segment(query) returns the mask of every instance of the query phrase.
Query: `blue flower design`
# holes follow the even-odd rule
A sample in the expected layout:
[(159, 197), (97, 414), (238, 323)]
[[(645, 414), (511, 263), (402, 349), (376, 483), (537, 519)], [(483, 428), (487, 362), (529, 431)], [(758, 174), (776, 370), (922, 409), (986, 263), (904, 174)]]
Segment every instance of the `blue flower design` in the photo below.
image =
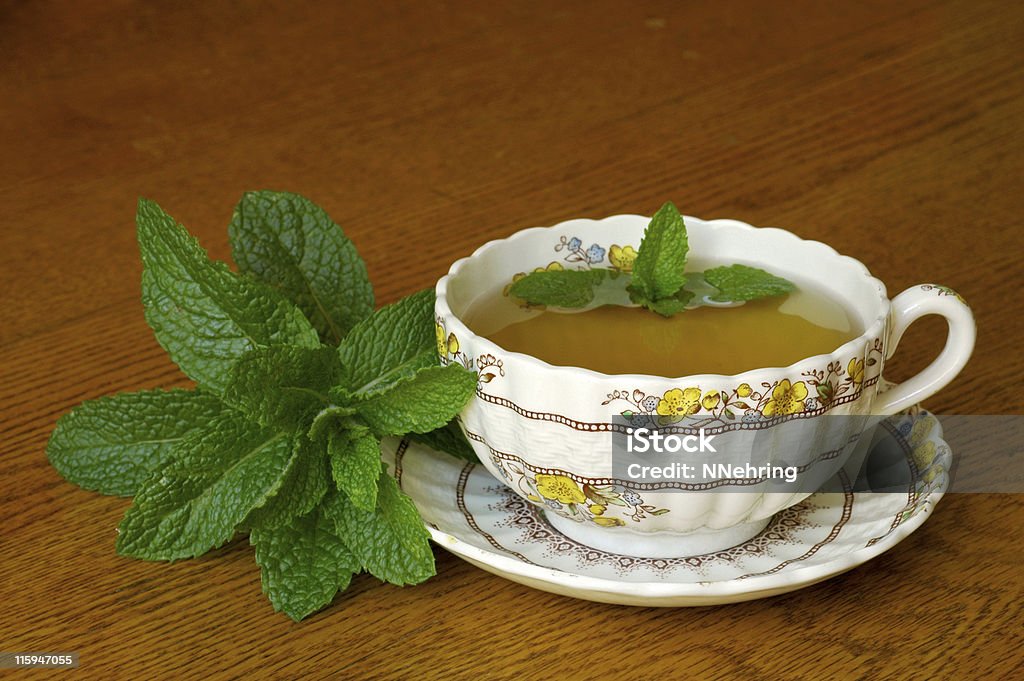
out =
[(632, 490), (625, 490), (622, 494), (622, 500), (629, 504), (634, 506), (642, 503), (642, 498), (639, 494)]
[(568, 244), (568, 248), (573, 251), (575, 251), (581, 248), (582, 243), (580, 239), (576, 237), (574, 237), (569, 240)]
[(593, 263), (601, 262), (604, 258), (606, 250), (595, 243), (590, 246), (586, 253), (588, 262)]

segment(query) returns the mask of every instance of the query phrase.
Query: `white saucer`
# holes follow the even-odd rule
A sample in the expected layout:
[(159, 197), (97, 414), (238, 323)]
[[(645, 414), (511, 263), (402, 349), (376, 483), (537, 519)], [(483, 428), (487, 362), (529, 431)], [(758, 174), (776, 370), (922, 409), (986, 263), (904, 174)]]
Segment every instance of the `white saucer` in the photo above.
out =
[(819, 493), (776, 515), (763, 532), (744, 544), (711, 554), (666, 559), (638, 558), (593, 549), (566, 538), (548, 523), (541, 512), (508, 489), (479, 465), (463, 462), (415, 443), (393, 439), (384, 442), (384, 460), (420, 510), (435, 543), (479, 567), (510, 580), (546, 591), (600, 602), (647, 606), (696, 606), (728, 603), (776, 595), (807, 586), (849, 570), (888, 550), (920, 526), (946, 491), (952, 455), (935, 417), (920, 408), (888, 419), (877, 430), (868, 456), (871, 488), (891, 491), (853, 492), (846, 473), (840, 472), (843, 493)]

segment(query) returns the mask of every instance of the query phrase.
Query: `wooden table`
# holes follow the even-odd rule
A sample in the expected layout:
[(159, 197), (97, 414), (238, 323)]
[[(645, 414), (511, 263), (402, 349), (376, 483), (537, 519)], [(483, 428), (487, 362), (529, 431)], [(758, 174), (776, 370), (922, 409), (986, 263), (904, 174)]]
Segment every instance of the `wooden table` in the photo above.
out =
[[(487, 574), (438, 549), (438, 576), (420, 587), (399, 589), (362, 576), (329, 609), (299, 624), (271, 611), (247, 542), (241, 539), (201, 559), (165, 565), (120, 558), (114, 554), (114, 530), (128, 500), (97, 496), (63, 482), (45, 460), (44, 445), (57, 417), (82, 400), (122, 390), (187, 385), (142, 320), (133, 215), (138, 195), (155, 199), (192, 230), (216, 258), (228, 258), (226, 226), (232, 206), (246, 188), (280, 188), (304, 193), (325, 206), (360, 248), (382, 303), (433, 283), (453, 261), (486, 240), (571, 217), (650, 211), (672, 198), (689, 214), (781, 225), (860, 258), (894, 291), (930, 280), (957, 287), (976, 310), (979, 332), (976, 356), (955, 383), (928, 404), (941, 413), (1022, 413), (1021, 179), (1024, 175), (1024, 8), (1007, 2), (761, 3), (739, 0), (710, 3), (446, 3), (443, 8), (420, 3), (146, 3), (122, 2), (0, 3), (0, 453), (3, 463), (0, 547), (0, 650), (78, 651), (82, 672), (93, 678), (629, 678), (1021, 678), (1024, 587), (1020, 556), (1024, 495), (949, 495), (926, 524), (898, 547), (846, 575), (782, 597), (722, 607), (661, 610), (606, 606), (535, 591)], [(937, 322), (915, 325), (892, 363), (889, 378), (907, 377), (925, 365), (942, 344), (943, 326)]]

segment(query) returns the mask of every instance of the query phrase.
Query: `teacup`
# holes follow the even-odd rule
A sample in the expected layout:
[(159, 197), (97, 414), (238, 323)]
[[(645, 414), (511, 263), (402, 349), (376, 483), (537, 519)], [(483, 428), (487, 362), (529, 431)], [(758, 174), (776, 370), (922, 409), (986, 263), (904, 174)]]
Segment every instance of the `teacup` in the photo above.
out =
[[(487, 244), (454, 264), (436, 286), (438, 348), (442, 363), (459, 362), (479, 372), (478, 391), (460, 414), (460, 424), (485, 468), (542, 511), (552, 526), (574, 541), (605, 551), (652, 557), (673, 557), (718, 551), (745, 542), (760, 532), (774, 514), (805, 499), (813, 490), (777, 489), (766, 483), (753, 491), (695, 491), (679, 485), (641, 484), (613, 475), (613, 437), (617, 417), (664, 413), (666, 405), (713, 420), (725, 397), (731, 399), (730, 416), (721, 429), (747, 430), (759, 433), (748, 454), (753, 464), (771, 463), (784, 454), (792, 461), (791, 439), (777, 437), (784, 425), (799, 419), (805, 427), (821, 417), (840, 415), (867, 417), (893, 414), (922, 401), (949, 383), (966, 364), (976, 340), (973, 316), (961, 297), (947, 287), (929, 284), (913, 286), (889, 301), (884, 285), (859, 262), (822, 243), (805, 240), (778, 228), (756, 228), (738, 221), (687, 219), (691, 266), (743, 263), (760, 267), (843, 302), (865, 332), (830, 353), (807, 358), (785, 367), (762, 368), (730, 376), (708, 374), (677, 377), (602, 374), (582, 368), (550, 365), (534, 357), (507, 350), (470, 330), (463, 320), (477, 297), (503, 290), (517, 275), (557, 263), (567, 268), (608, 267), (627, 271), (650, 218), (621, 214), (601, 220), (574, 219), (546, 228), (526, 229)], [(914, 377), (894, 387), (882, 378), (882, 370), (909, 324), (928, 313), (946, 317), (949, 327), (946, 345), (936, 360)], [(829, 461), (829, 474), (844, 464), (845, 453)], [(802, 459), (811, 460), (819, 454), (808, 445)]]

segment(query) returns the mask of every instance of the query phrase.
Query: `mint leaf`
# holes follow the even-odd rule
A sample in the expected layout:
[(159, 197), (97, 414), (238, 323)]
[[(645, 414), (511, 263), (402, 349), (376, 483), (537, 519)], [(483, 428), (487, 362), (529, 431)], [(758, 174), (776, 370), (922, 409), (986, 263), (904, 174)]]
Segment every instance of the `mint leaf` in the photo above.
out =
[(679, 291), (686, 281), (685, 268), (688, 250), (688, 242), (684, 220), (673, 203), (667, 201), (653, 217), (645, 231), (633, 267), (631, 289), (645, 300), (653, 301), (671, 297)]
[(473, 462), (479, 462), (478, 457), (459, 426), (457, 420), (452, 420), (446, 425), (425, 433), (409, 433), (407, 437), (411, 440), (421, 443), (437, 451), (444, 452), (461, 459)]
[(339, 381), (341, 366), (334, 348), (320, 347), (315, 349), (283, 346), (252, 349), (241, 357), (234, 367), (224, 393), (224, 400), (244, 411), (263, 425), (275, 425), (285, 429), (307, 427), (318, 412), (330, 405), (328, 390)]
[(326, 449), (322, 444), (313, 442), (305, 437), (297, 436), (294, 440), (292, 455), (288, 462), (279, 488), (261, 505), (252, 510), (242, 524), (254, 528), (270, 529), (285, 524), (297, 516), (306, 514), (319, 504), (329, 487), (329, 475), (327, 470)]
[(64, 478), (86, 489), (110, 495), (132, 496), (154, 470), (163, 464), (174, 446), (221, 412), (222, 406), (217, 398), (207, 393), (181, 390), (150, 390), (133, 393), (126, 393), (84, 402), (59, 419), (47, 445), (47, 455), (50, 462)]
[(329, 434), (339, 428), (343, 428), (347, 417), (357, 412), (354, 407), (333, 405), (325, 408), (316, 414), (307, 432), (307, 437), (312, 440), (322, 440), (325, 434)]
[(384, 390), (395, 383), (411, 377), (420, 369), (438, 364), (437, 347), (434, 325), (434, 291), (426, 288), (378, 310), (373, 315), (356, 325), (340, 344), (338, 350), (343, 367), (342, 384), (350, 393), (371, 393)]
[(328, 449), (333, 477), (338, 489), (346, 494), (354, 506), (366, 511), (371, 511), (375, 508), (377, 493), (377, 479), (381, 470), (381, 453), (379, 440), (367, 431), (362, 432), (342, 431), (331, 435)]
[(413, 503), (398, 487), (394, 479), (383, 471), (379, 476), (376, 508), (372, 511), (361, 510), (342, 494), (337, 494), (325, 503), (325, 511), (335, 523), (338, 534), (366, 570), (380, 579), (399, 585), (419, 583), (435, 574), (434, 559), (429, 542), (429, 535)]
[(547, 270), (531, 273), (513, 283), (509, 289), (509, 294), (531, 304), (571, 308), (584, 307), (593, 301), (595, 294), (594, 290), (604, 279), (608, 270), (600, 268), (585, 270)]
[(648, 300), (643, 298), (635, 292), (631, 294), (631, 298), (634, 302), (643, 306), (665, 317), (670, 317), (680, 312), (684, 311), (687, 305), (694, 296), (692, 291), (685, 289), (680, 289), (676, 294), (670, 297), (654, 300)]
[(371, 314), (374, 308), (374, 296), (364, 263), (353, 244), (321, 208), (302, 196), (285, 192), (257, 191), (245, 193), (235, 209), (229, 228), (233, 258), (241, 270), (278, 289), (298, 306), (314, 326), (325, 343), (337, 344), (354, 325)]
[(150, 560), (173, 560), (198, 556), (230, 539), (238, 526), (253, 508), (262, 504), (280, 487), (286, 465), (293, 449), (291, 437), (282, 433), (260, 428), (235, 412), (225, 412), (205, 427), (175, 446), (169, 462), (146, 481), (120, 524), (116, 546), (118, 554)]
[(184, 372), (201, 386), (219, 394), (223, 392), (234, 360), (249, 349), (276, 344), (289, 344), (304, 347), (317, 347), (319, 342), (316, 332), (298, 309), (274, 290), (256, 281), (235, 275), (222, 263), (209, 261), (205, 252), (193, 238), (155, 203), (140, 198), (137, 216), (138, 239), (143, 262), (142, 292), (146, 319), (160, 343)]
[(473, 394), (477, 384), (476, 374), (457, 364), (422, 369), (413, 377), (394, 385), (387, 391), (353, 403), (359, 415), (380, 435), (402, 435), (410, 432), (423, 433), (445, 425), (459, 412)]
[(785, 279), (771, 274), (761, 269), (739, 264), (729, 265), (706, 270), (703, 274), (707, 282), (719, 289), (720, 293), (713, 300), (722, 301), (737, 302), (781, 295), (794, 291), (796, 287), (793, 283)]
[(268, 596), (276, 611), (283, 611), (296, 622), (327, 605), (338, 592), (347, 588), (353, 574), (360, 572), (360, 563), (338, 536), (333, 521), (327, 518), (318, 505), (309, 513), (292, 518), (289, 522), (271, 529), (254, 529), (249, 538), (255, 549), (255, 558), (261, 569), (263, 592)]

